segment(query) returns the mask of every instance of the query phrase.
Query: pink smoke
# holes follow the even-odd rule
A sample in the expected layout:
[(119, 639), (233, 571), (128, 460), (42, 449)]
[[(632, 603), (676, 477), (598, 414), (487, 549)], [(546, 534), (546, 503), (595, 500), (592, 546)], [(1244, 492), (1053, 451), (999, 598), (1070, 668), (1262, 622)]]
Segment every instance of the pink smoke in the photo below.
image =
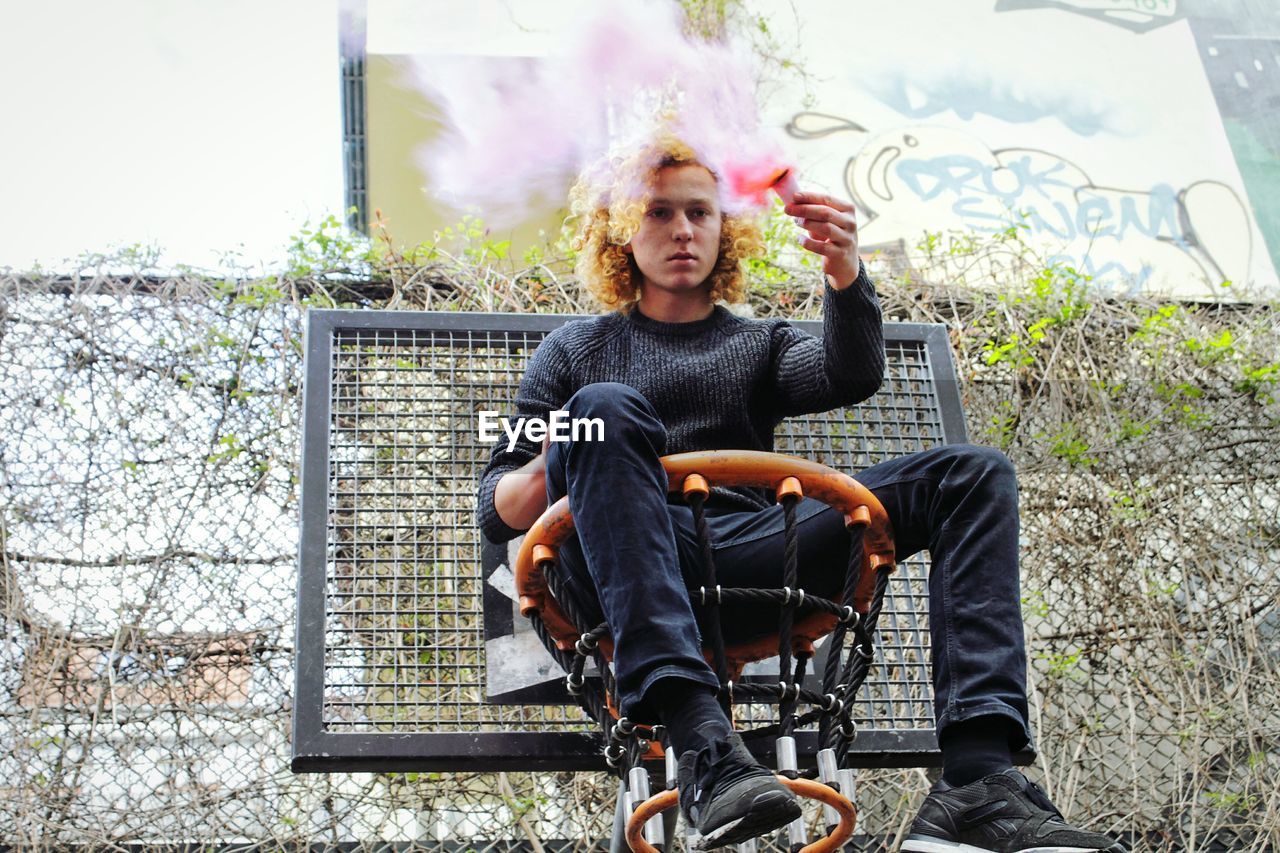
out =
[(514, 222), (537, 201), (562, 202), (574, 175), (611, 152), (624, 150), (658, 131), (658, 110), (675, 106), (674, 132), (695, 150), (701, 160), (723, 177), (726, 210), (762, 205), (765, 196), (753, 182), (787, 167), (776, 133), (761, 127), (757, 99), (758, 66), (747, 47), (734, 43), (705, 43), (684, 37), (678, 7), (669, 0), (602, 0), (585, 7), (590, 11), (572, 30), (559, 35), (545, 59), (530, 60), (471, 57), (416, 62), (416, 82), (439, 107), (444, 134), (416, 155), (434, 195), (456, 207), (476, 207), (493, 223)]

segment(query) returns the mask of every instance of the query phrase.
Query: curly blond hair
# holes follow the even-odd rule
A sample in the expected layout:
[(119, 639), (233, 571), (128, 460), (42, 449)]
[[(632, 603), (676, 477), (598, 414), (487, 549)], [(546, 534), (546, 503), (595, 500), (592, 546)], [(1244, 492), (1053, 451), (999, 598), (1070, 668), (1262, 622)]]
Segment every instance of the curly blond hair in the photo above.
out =
[[(575, 274), (604, 307), (629, 313), (639, 301), (642, 275), (632, 255), (623, 250), (638, 231), (659, 169), (670, 166), (701, 165), (719, 182), (719, 176), (697, 158), (693, 149), (672, 134), (662, 134), (647, 144), (639, 146), (630, 156), (611, 158), (595, 168), (585, 171), (576, 181), (569, 194), (571, 217), (577, 219), (574, 246), (578, 253)], [(763, 256), (765, 247), (760, 224), (747, 214), (737, 215), (722, 212), (720, 242), (716, 264), (708, 277), (710, 300), (734, 303), (745, 301), (746, 289), (743, 260)]]

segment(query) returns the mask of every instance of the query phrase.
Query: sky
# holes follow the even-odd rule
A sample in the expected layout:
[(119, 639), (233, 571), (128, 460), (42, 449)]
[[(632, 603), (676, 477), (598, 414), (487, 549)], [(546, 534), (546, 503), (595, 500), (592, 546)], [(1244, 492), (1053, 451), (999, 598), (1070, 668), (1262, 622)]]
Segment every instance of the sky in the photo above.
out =
[(0, 0), (0, 270), (65, 270), (80, 256), (140, 244), (161, 250), (160, 270), (185, 265), (205, 270), (272, 269), (283, 263), (290, 238), (305, 225), (343, 212), (343, 173), (337, 0), (42, 0), (38, 3)]

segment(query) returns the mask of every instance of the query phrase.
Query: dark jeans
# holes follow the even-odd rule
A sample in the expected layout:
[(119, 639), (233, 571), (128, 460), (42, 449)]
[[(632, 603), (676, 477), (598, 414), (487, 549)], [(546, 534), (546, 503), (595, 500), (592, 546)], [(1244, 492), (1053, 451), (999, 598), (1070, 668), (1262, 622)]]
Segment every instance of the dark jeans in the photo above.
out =
[[(598, 601), (615, 641), (614, 669), (623, 711), (642, 720), (655, 718), (644, 700), (649, 687), (664, 677), (682, 677), (716, 687), (716, 677), (701, 653), (701, 636), (688, 596), (686, 579), (698, 576), (698, 547), (690, 508), (667, 503), (667, 478), (658, 458), (665, 454), (666, 432), (649, 402), (627, 385), (600, 382), (580, 389), (566, 404), (571, 418), (602, 418), (604, 441), (552, 442), (547, 459), (547, 494), (552, 502), (567, 494), (578, 533), (561, 547), (560, 560), (581, 601)], [(935, 711), (939, 733), (950, 724), (980, 716), (1003, 715), (1026, 735), (1025, 655), (1019, 593), (1017, 493), (1013, 467), (999, 450), (969, 445), (948, 445), (886, 461), (852, 474), (879, 498), (891, 519), (899, 561), (925, 548), (932, 556), (929, 590)], [(781, 588), (784, 544), (782, 506), (753, 512), (707, 509), (718, 582), (725, 587)], [(842, 587), (850, 540), (839, 511), (807, 497), (798, 505), (800, 588), (833, 598)], [(776, 610), (759, 613), (725, 607), (723, 621), (728, 642), (775, 631)]]

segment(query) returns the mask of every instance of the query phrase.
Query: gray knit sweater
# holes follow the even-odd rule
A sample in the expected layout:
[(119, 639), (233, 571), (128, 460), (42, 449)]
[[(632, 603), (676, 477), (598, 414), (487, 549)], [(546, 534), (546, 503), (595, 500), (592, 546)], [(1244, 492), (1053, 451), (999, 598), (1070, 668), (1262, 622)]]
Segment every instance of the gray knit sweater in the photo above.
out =
[[(562, 408), (577, 389), (595, 382), (620, 382), (637, 390), (654, 406), (668, 432), (667, 454), (714, 449), (773, 450), (773, 430), (785, 417), (823, 411), (865, 400), (879, 389), (885, 366), (881, 314), (873, 285), (863, 269), (854, 284), (841, 292), (825, 287), (821, 341), (780, 320), (741, 319), (719, 305), (707, 319), (684, 323), (659, 322), (644, 316), (637, 310), (571, 321), (549, 333), (532, 356), (516, 397), (516, 417), (546, 419), (550, 411)], [(522, 533), (504, 523), (495, 510), (493, 496), (499, 478), (531, 461), (542, 448), (522, 436), (511, 452), (503, 436), (478, 482), (477, 524), (492, 542), (505, 542)], [(714, 503), (750, 511), (769, 506), (772, 498), (758, 489), (715, 489)]]

